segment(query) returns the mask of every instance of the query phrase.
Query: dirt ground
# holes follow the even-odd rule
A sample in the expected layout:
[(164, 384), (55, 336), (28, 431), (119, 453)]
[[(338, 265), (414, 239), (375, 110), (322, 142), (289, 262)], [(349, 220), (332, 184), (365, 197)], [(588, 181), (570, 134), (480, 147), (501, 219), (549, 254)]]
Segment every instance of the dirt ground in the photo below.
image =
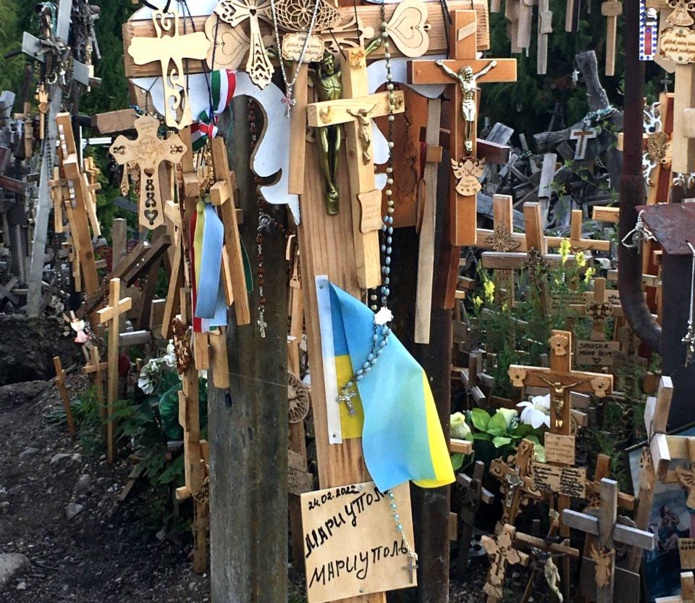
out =
[[(199, 576), (191, 571), (190, 543), (176, 543), (164, 538), (160, 540), (139, 516), (138, 506), (145, 504), (136, 488), (124, 504), (117, 502), (131, 467), (124, 461), (114, 467), (108, 466), (104, 456), (86, 454), (78, 441), (71, 438), (64, 423), (58, 424), (50, 419), (61, 403), (51, 381), (34, 381), (0, 387), (0, 432), (4, 435), (0, 459), (0, 553), (23, 553), (32, 564), (28, 571), (12, 580), (0, 595), (0, 603), (56, 603), (60, 602), (93, 603), (177, 603), (210, 601), (207, 575)], [(81, 377), (71, 377), (69, 383), (73, 399), (84, 382)], [(82, 511), (70, 520), (65, 511), (71, 503), (83, 506)]]

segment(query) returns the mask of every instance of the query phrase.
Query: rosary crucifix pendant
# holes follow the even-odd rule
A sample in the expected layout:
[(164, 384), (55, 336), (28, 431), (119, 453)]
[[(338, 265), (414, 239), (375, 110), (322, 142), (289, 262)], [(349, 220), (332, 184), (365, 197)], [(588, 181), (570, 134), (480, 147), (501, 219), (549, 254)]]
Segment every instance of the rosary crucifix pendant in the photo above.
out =
[(294, 105), (296, 105), (296, 99), (293, 98), (292, 91), (290, 88), (287, 92), (282, 99), (282, 103), (286, 105), (284, 116), (288, 119), (291, 117), (291, 110)]

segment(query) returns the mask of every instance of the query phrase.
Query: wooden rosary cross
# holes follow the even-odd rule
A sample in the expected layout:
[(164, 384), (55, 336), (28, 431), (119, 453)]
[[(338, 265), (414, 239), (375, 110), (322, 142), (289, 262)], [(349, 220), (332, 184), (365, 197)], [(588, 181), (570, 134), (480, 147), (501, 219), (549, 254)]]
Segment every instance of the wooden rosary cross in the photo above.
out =
[[(451, 118), (450, 154), (454, 172), (461, 175), (457, 182), (457, 177), (451, 178), (451, 242), (453, 246), (476, 245), (477, 203), (476, 194), (477, 171), (479, 162), (476, 156), (477, 84), (487, 82), (507, 82), (516, 81), (516, 59), (477, 59), (476, 22), (476, 11), (452, 11), (451, 41), (453, 46), (450, 50), (451, 60), (435, 62), (429, 61), (414, 61), (409, 64), (408, 82), (415, 84), (445, 84), (453, 87)], [(469, 192), (462, 194), (467, 188)]]
[(115, 278), (110, 281), (109, 294), (109, 305), (103, 309), (98, 311), (99, 324), (108, 324), (108, 376), (107, 399), (107, 459), (112, 464), (115, 458), (113, 406), (118, 398), (119, 373), (118, 369), (119, 361), (119, 338), (120, 316), (132, 308), (132, 298), (121, 299), (121, 279)]
[[(375, 185), (374, 165), (371, 150), (371, 119), (389, 114), (389, 93), (385, 92), (369, 95), (366, 65), (366, 50), (362, 48), (345, 49), (345, 58), (341, 57), (341, 74), (343, 89), (343, 98), (309, 104), (307, 108), (308, 125), (312, 127), (328, 127), (346, 123), (348, 164), (350, 180), (351, 199), (358, 285), (364, 289), (373, 288), (381, 284), (381, 272), (378, 233), (382, 225), (382, 193)], [(402, 113), (405, 109), (403, 92), (396, 90), (391, 113)]]
[(189, 96), (185, 65), (185, 59), (205, 60), (211, 44), (203, 31), (180, 35), (180, 15), (174, 2), (170, 11), (154, 10), (152, 16), (157, 38), (135, 37), (128, 48), (128, 52), (136, 65), (144, 65), (154, 62), (160, 62), (164, 89), (165, 118), (168, 126), (179, 130), (191, 124), (193, 119), (189, 101)]
[(186, 151), (186, 147), (177, 134), (173, 134), (167, 139), (159, 139), (158, 132), (160, 121), (154, 117), (145, 115), (138, 118), (135, 122), (138, 138), (131, 140), (122, 135), (115, 140), (109, 150), (119, 165), (125, 165), (132, 162), (138, 165), (140, 172), (140, 187), (139, 224), (148, 229), (153, 230), (165, 223), (164, 218), (165, 213), (162, 204), (159, 176), (159, 165), (165, 161), (174, 165), (180, 163)]
[(514, 540), (517, 528), (509, 524), (504, 524), (501, 533), (494, 538), (483, 536), (481, 542), (491, 560), (491, 565), (486, 583), (482, 590), (488, 595), (487, 602), (494, 603), (502, 598), (507, 564), (513, 564), (527, 565), (529, 561), (529, 555), (514, 549)]
[(587, 589), (584, 594), (598, 603), (612, 603), (614, 599), (614, 585), (624, 600), (633, 601), (639, 600), (639, 575), (619, 568), (616, 575), (615, 558), (615, 543), (622, 543), (644, 550), (653, 550), (655, 543), (655, 534), (618, 523), (617, 511), (618, 499), (618, 485), (616, 481), (604, 478), (601, 482), (601, 505), (598, 518), (567, 509), (563, 511), (562, 520), (565, 525), (598, 537), (598, 545), (592, 548), (591, 559), (586, 561), (594, 563), (594, 580), (583, 584)]

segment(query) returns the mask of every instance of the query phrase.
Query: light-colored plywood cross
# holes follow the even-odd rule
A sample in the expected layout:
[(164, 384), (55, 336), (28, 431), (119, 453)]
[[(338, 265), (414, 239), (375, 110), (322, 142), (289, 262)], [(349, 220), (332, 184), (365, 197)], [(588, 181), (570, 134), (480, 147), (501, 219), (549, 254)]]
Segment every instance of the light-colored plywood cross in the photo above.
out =
[(580, 161), (585, 159), (588, 146), (588, 141), (597, 138), (599, 132), (597, 128), (592, 128), (584, 126), (570, 131), (570, 139), (577, 141), (577, 144), (575, 150), (574, 160)]
[(601, 3), (601, 14), (606, 17), (607, 25), (606, 50), (605, 76), (611, 76), (615, 75), (615, 68), (617, 44), (617, 24), (618, 18), (623, 12), (622, 0), (608, 0)]
[(534, 446), (532, 441), (524, 439), (519, 444), (515, 457), (508, 462), (495, 458), (490, 465), (490, 475), (501, 481), (505, 495), (503, 502), (503, 513), (500, 524), (513, 524), (516, 519), (521, 503), (526, 500), (539, 500), (543, 497), (541, 493), (533, 489), (533, 481), (531, 473), (530, 464), (534, 454)]
[[(381, 272), (378, 233), (382, 225), (382, 192), (376, 188), (371, 137), (372, 119), (389, 114), (389, 93), (385, 92), (369, 95), (366, 62), (367, 52), (363, 47), (345, 50), (345, 57), (341, 56), (341, 75), (343, 87), (343, 99), (313, 103), (307, 106), (308, 125), (312, 127), (328, 127), (346, 123), (348, 165), (349, 169), (354, 240), (358, 282), (361, 289), (373, 288), (381, 284)], [(391, 113), (401, 113), (405, 110), (403, 93), (396, 90)]]
[(550, 9), (550, 0), (539, 0), (538, 21), (537, 59), (537, 73), (544, 76), (547, 72), (548, 49), (549, 35), (553, 32), (552, 25), (552, 18), (553, 14)]
[[(573, 251), (582, 251), (593, 250), (606, 252), (611, 250), (611, 242), (607, 240), (589, 239), (582, 238), (582, 227), (583, 211), (579, 208), (572, 211), (570, 226), (570, 237), (569, 235), (570, 246)], [(559, 248), (564, 237), (547, 237), (547, 243), (549, 248)]]
[(509, 524), (505, 524), (500, 534), (493, 538), (486, 536), (482, 536), (481, 543), (491, 560), (491, 566), (483, 590), (487, 595), (487, 603), (494, 603), (502, 599), (506, 570), (508, 564), (514, 565), (518, 564), (524, 566), (529, 563), (529, 555), (515, 549), (513, 544), (517, 528)]
[[(589, 591), (584, 594), (600, 603), (612, 603), (614, 599), (614, 587), (616, 580), (615, 553), (615, 543), (622, 543), (644, 550), (653, 550), (655, 543), (655, 534), (647, 532), (619, 523), (617, 514), (618, 496), (618, 485), (616, 481), (605, 478), (601, 480), (601, 504), (598, 518), (568, 509), (563, 510), (562, 518), (563, 524), (597, 537), (599, 545), (592, 548), (590, 561), (594, 563), (594, 580), (585, 584)], [(624, 600), (639, 601), (639, 575), (618, 568), (618, 573), (627, 574), (624, 589), (621, 584), (620, 593)]]
[(477, 59), (476, 24), (476, 11), (452, 11), (450, 60), (434, 62), (430, 61), (414, 61), (409, 64), (409, 82), (416, 84), (445, 84), (453, 87), (451, 115), (450, 155), (455, 177), (451, 178), (450, 202), (451, 228), (450, 242), (454, 247), (476, 244), (477, 206), (476, 194), (480, 189), (480, 184), (477, 180), (480, 163), (476, 157), (477, 105), (477, 85), (481, 83), (516, 81), (516, 59)]
[(113, 463), (115, 456), (114, 425), (113, 416), (113, 406), (118, 398), (119, 372), (119, 334), (120, 316), (132, 308), (132, 298), (121, 299), (121, 280), (117, 278), (110, 281), (109, 294), (109, 305), (98, 312), (99, 324), (108, 324), (108, 359), (107, 414), (107, 458), (109, 462)]
[(177, 8), (177, 3), (173, 3), (169, 12), (154, 10), (152, 14), (152, 20), (155, 26), (156, 38), (135, 37), (128, 48), (128, 52), (136, 65), (143, 65), (154, 62), (160, 62), (164, 89), (166, 123), (169, 127), (181, 129), (191, 124), (193, 120), (190, 104), (185, 65), (185, 59), (194, 59), (205, 60), (211, 44), (203, 31), (180, 35), (180, 15)]
[(137, 119), (135, 123), (135, 128), (138, 134), (137, 140), (131, 140), (122, 135), (115, 140), (109, 150), (119, 165), (134, 163), (139, 167), (140, 175), (139, 224), (147, 229), (154, 230), (165, 223), (165, 212), (162, 203), (159, 176), (159, 167), (162, 162), (179, 164), (185, 153), (186, 147), (177, 134), (173, 134), (167, 139), (159, 139), (158, 132), (160, 121), (154, 117), (145, 115)]

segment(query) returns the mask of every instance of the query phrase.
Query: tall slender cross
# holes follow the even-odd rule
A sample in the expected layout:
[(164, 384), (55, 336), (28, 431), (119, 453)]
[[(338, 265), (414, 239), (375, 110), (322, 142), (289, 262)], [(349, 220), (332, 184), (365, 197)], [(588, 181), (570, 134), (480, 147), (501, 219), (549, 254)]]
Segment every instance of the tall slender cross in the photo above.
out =
[[(152, 17), (156, 32), (156, 38), (137, 37), (133, 39), (127, 51), (137, 66), (159, 61), (161, 65), (161, 75), (163, 79), (166, 122), (168, 126), (180, 130), (193, 122), (189, 99), (188, 87), (184, 65), (185, 59), (205, 60), (210, 46), (210, 42), (203, 31), (180, 35), (180, 17), (177, 7), (177, 3), (173, 3), (173, 8), (167, 12), (160, 10), (153, 10)], [(181, 115), (176, 114), (180, 111)]]
[[(451, 60), (437, 62), (427, 61), (414, 61), (409, 64), (409, 81), (414, 84), (447, 84), (453, 87), (451, 118), (450, 152), (452, 164), (465, 166), (467, 160), (473, 165), (477, 162), (476, 151), (477, 98), (476, 85), (481, 83), (517, 81), (516, 59), (477, 59), (476, 24), (476, 11), (452, 11), (451, 41), (453, 46), (450, 50)], [(452, 177), (450, 195), (451, 234), (450, 241), (454, 247), (476, 244), (477, 206), (476, 193), (463, 195), (457, 190), (458, 180)]]
[(118, 369), (119, 361), (119, 335), (120, 315), (131, 309), (132, 305), (132, 298), (121, 299), (121, 279), (115, 278), (110, 281), (109, 296), (109, 305), (103, 309), (98, 311), (98, 315), (100, 324), (108, 323), (108, 362), (107, 411), (106, 415), (107, 423), (107, 458), (110, 463), (114, 463), (115, 455), (113, 407), (118, 397), (119, 373)]
[[(389, 114), (389, 93), (385, 92), (369, 95), (366, 62), (367, 53), (364, 48), (347, 49), (341, 59), (341, 73), (343, 88), (343, 99), (313, 103), (307, 106), (308, 125), (312, 127), (326, 127), (346, 123), (348, 164), (349, 169), (354, 240), (358, 282), (361, 289), (373, 288), (381, 284), (381, 272), (378, 233), (382, 225), (382, 192), (376, 188), (371, 137), (372, 119)], [(405, 109), (403, 92), (396, 91), (391, 113), (402, 113)]]

